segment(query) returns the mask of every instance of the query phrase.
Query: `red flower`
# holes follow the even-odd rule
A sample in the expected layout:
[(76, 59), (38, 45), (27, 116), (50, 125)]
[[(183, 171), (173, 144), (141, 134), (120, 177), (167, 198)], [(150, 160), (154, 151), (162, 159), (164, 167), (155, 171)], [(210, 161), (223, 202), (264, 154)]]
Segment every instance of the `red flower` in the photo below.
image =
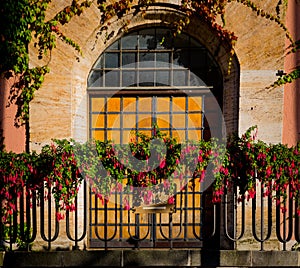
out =
[(248, 141), (246, 145), (249, 150), (251, 147), (250, 141), (249, 143)]
[(165, 167), (166, 165), (166, 160), (164, 159), (160, 162), (159, 166), (161, 169)]
[(172, 197), (169, 197), (168, 202), (168, 204), (174, 204), (175, 203), (175, 199), (174, 196), (170, 196)]
[(249, 188), (248, 193), (250, 198), (254, 198), (256, 193), (256, 190), (255, 192), (254, 188), (250, 189)]
[(125, 198), (124, 201), (124, 209), (126, 210), (130, 210), (130, 206), (127, 198)]
[(288, 209), (284, 206), (282, 206), (281, 209), (282, 213), (285, 213), (287, 210)]
[(266, 176), (267, 178), (271, 176), (270, 175), (272, 174), (272, 169), (269, 165), (266, 171)]
[(64, 214), (63, 214), (60, 212), (56, 212), (56, 217), (57, 221), (59, 221), (63, 219), (64, 219)]

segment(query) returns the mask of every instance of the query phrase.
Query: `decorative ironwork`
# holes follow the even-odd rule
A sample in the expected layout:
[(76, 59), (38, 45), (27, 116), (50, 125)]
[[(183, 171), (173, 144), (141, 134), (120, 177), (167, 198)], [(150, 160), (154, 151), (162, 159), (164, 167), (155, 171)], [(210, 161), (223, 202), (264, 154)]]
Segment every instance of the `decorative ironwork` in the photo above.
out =
[[(287, 211), (282, 211), (280, 206), (274, 206), (270, 197), (265, 197), (259, 193), (259, 180), (257, 188), (258, 194), (250, 201), (238, 197), (239, 189), (231, 189), (225, 194), (222, 204), (211, 204), (210, 208), (203, 206), (206, 196), (191, 181), (184, 190), (177, 194), (175, 206), (170, 205), (158, 206), (154, 209), (150, 207), (144, 214), (142, 208), (134, 210), (126, 210), (117, 204), (101, 202), (100, 200), (94, 201), (96, 206), (91, 211), (91, 215), (88, 223), (88, 199), (97, 198), (90, 194), (85, 183), (83, 192), (76, 204), (77, 208), (75, 212), (67, 213), (65, 219), (61, 221), (56, 221), (55, 208), (51, 199), (45, 201), (42, 190), (40, 193), (32, 193), (30, 197), (23, 195), (19, 196), (17, 202), (17, 211), (13, 212), (11, 225), (1, 224), (1, 236), (2, 246), (7, 245), (4, 250), (11, 250), (18, 239), (29, 245), (37, 241), (37, 237), (47, 244), (46, 250), (50, 250), (55, 242), (59, 239), (61, 234), (66, 234), (66, 239), (60, 243), (68, 245), (72, 243), (74, 249), (78, 249), (79, 242), (83, 240), (89, 240), (89, 247), (106, 249), (113, 248), (164, 248), (203, 247), (203, 243), (217, 238), (220, 233), (224, 233), (224, 237), (218, 239), (228, 239), (235, 242), (249, 238), (249, 231), (253, 234), (251, 238), (258, 242), (261, 250), (265, 250), (265, 244), (271, 240), (276, 241), (282, 245), (282, 250), (287, 250), (287, 242), (294, 241), (300, 243), (300, 229), (299, 216), (295, 210), (296, 204), (288, 197), (287, 202)], [(234, 216), (235, 225), (231, 226), (226, 223)], [(4, 228), (9, 229), (8, 237), (4, 237)], [(219, 225), (218, 220), (223, 217), (224, 226)], [(225, 212), (233, 208), (233, 216)], [(252, 224), (248, 223), (252, 217)], [(87, 233), (89, 225), (90, 234)], [(245, 215), (251, 215), (250, 219)]]

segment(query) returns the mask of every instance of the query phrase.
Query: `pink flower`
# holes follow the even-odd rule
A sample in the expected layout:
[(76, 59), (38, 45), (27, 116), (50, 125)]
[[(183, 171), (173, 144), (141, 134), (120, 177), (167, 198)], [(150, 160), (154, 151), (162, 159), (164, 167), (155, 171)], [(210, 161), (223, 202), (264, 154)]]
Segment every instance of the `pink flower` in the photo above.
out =
[(288, 209), (284, 206), (282, 206), (281, 209), (282, 213), (285, 213), (287, 210)]
[(270, 196), (271, 192), (268, 188), (264, 193), (263, 196), (266, 197)]
[(256, 193), (256, 190), (255, 192), (254, 188), (250, 189), (249, 188), (248, 193), (250, 198), (254, 198)]
[(166, 161), (164, 158), (163, 162), (162, 160), (159, 166), (160, 168), (164, 168), (166, 165)]
[(265, 154), (260, 152), (257, 157), (258, 160), (262, 160), (266, 159), (266, 155)]
[(256, 139), (258, 135), (258, 130), (256, 127), (251, 134), (253, 134), (251, 136), (253, 137), (250, 137), (254, 140), (256, 140)]
[(124, 201), (124, 209), (126, 210), (130, 210), (130, 206), (127, 198), (125, 198)]
[(170, 183), (168, 179), (165, 179), (163, 182), (164, 189), (168, 190), (170, 187)]
[(248, 150), (249, 148), (250, 150), (251, 146), (250, 141), (249, 143), (248, 141), (246, 145)]
[(175, 199), (174, 196), (170, 196), (172, 197), (169, 197), (168, 202), (168, 204), (174, 204), (175, 203)]
[(220, 196), (218, 196), (214, 195), (212, 201), (214, 203), (220, 203), (221, 201), (221, 200)]
[(205, 170), (202, 170), (201, 173), (199, 182), (203, 182), (205, 177)]
[(153, 194), (151, 190), (147, 190), (149, 191), (146, 191), (146, 194), (145, 192), (143, 198), (145, 203), (145, 204), (149, 204), (151, 203), (153, 198)]
[(293, 162), (292, 160), (291, 167), (292, 168), (296, 167), (295, 166), (294, 160)]
[(59, 221), (63, 219), (64, 219), (64, 215), (60, 212), (56, 212), (56, 217), (57, 221)]
[(269, 165), (266, 171), (266, 176), (269, 177), (270, 177), (270, 176), (272, 173), (272, 169)]
[(119, 192), (122, 192), (123, 188), (123, 185), (121, 183), (117, 182), (117, 186), (116, 184), (117, 188), (118, 193)]
[(94, 194), (97, 195), (95, 196), (101, 200), (103, 200), (103, 198), (102, 194), (98, 193)]
[(72, 204), (68, 206), (68, 210), (71, 211), (71, 212), (76, 210), (76, 208), (75, 204)]

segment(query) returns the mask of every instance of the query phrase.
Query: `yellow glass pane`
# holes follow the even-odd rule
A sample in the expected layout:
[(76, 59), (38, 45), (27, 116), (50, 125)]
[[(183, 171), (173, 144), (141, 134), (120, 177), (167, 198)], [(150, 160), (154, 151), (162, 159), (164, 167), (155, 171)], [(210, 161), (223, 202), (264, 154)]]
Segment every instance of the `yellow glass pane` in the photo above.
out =
[(157, 101), (157, 112), (169, 112), (170, 108), (170, 99), (166, 97), (167, 98), (158, 98)]
[(107, 117), (107, 127), (110, 128), (119, 128), (120, 126), (120, 115), (118, 114), (108, 114)]
[(139, 112), (151, 112), (152, 108), (151, 110), (152, 104), (152, 98), (148, 97), (149, 98), (139, 98), (138, 104), (138, 108)]
[(186, 105), (185, 101), (185, 97), (174, 97), (173, 99), (173, 103), (172, 110), (178, 112), (178, 111), (183, 112), (185, 112), (186, 108), (185, 110)]
[(107, 135), (107, 140), (112, 140), (112, 131), (106, 131)]
[(104, 103), (104, 98), (92, 98), (91, 101), (91, 111), (94, 112), (104, 111), (105, 101)]
[(188, 110), (191, 111), (201, 111), (202, 109), (202, 97), (190, 97), (188, 100)]
[(201, 135), (201, 131), (199, 130), (189, 130), (188, 133), (188, 139), (191, 140), (200, 140), (202, 138)]
[(136, 115), (134, 114), (124, 114), (123, 117), (123, 128), (135, 128), (136, 122)]
[(136, 110), (136, 98), (124, 98), (123, 101), (123, 112), (135, 112)]
[(151, 115), (139, 115), (138, 122), (138, 128), (147, 128), (151, 129), (152, 125), (152, 120)]
[(104, 115), (94, 114), (92, 116), (92, 123), (91, 127), (94, 128), (103, 128), (104, 126)]
[(159, 128), (169, 128), (169, 115), (167, 114), (165, 115), (158, 115), (157, 118), (157, 124)]
[(174, 114), (173, 116), (172, 127), (176, 129), (177, 128), (184, 128), (185, 126), (185, 114)]
[(123, 144), (127, 144), (132, 141), (132, 140), (135, 136), (134, 135), (131, 131), (123, 131)]
[(190, 140), (194, 140), (196, 141), (201, 139), (201, 135), (200, 131), (196, 130), (189, 130), (188, 133), (188, 139)]
[(185, 135), (185, 131), (181, 130), (173, 130), (173, 136), (172, 134), (173, 138), (174, 138), (179, 142), (185, 141), (186, 140)]
[(114, 143), (119, 144), (120, 144), (120, 132), (119, 130), (117, 131), (111, 131), (111, 135), (112, 135), (111, 139)]
[(120, 110), (120, 98), (110, 98), (107, 102), (107, 110), (110, 112), (119, 112)]
[(201, 116), (202, 118), (202, 115), (197, 113), (198, 114), (189, 114), (188, 117), (188, 126), (191, 127), (197, 127), (197, 128), (201, 127), (202, 120)]
[(92, 138), (96, 140), (99, 140), (104, 141), (104, 131), (93, 131), (92, 134)]

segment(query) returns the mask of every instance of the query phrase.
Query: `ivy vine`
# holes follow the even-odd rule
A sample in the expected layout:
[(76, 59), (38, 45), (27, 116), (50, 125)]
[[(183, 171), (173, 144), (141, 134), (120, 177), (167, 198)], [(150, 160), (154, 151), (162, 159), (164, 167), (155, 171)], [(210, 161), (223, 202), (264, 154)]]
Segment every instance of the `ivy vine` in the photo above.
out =
[[(32, 67), (29, 66), (29, 59), (28, 46), (30, 42), (35, 42), (34, 44), (38, 49), (38, 58), (42, 59), (52, 51), (56, 46), (57, 39), (60, 39), (72, 47), (77, 51), (79, 56), (82, 54), (81, 48), (76, 42), (65, 35), (61, 28), (61, 26), (70, 22), (73, 17), (81, 15), (85, 10), (91, 6), (93, 0), (72, 0), (71, 4), (66, 6), (53, 17), (47, 20), (46, 15), (52, 0), (21, 0), (17, 1), (5, 0), (0, 0), (0, 22), (1, 26), (0, 35), (1, 40), (0, 45), (0, 72), (2, 77), (8, 78), (13, 77), (17, 78), (11, 90), (10, 103), (17, 103), (18, 109), (16, 117), (22, 123), (28, 121), (29, 117), (29, 105), (34, 96), (35, 92), (41, 87), (45, 76), (50, 71), (48, 66), (49, 62), (43, 65)], [(249, 0), (182, 0), (180, 4), (180, 9), (184, 15), (183, 18), (172, 23), (174, 35), (180, 34), (183, 30), (190, 22), (191, 16), (199, 16), (207, 22), (217, 33), (221, 40), (226, 40), (231, 48), (230, 55), (234, 56), (234, 47), (237, 40), (237, 35), (225, 28), (226, 7), (229, 3), (233, 3), (245, 5), (258, 16), (274, 22), (282, 28), (291, 44), (288, 53), (296, 53), (300, 48), (300, 40), (296, 42), (294, 41), (285, 25), (281, 20), (281, 15), (280, 6), (286, 6), (287, 0), (280, 0), (276, 8), (276, 14), (268, 13), (253, 2)], [(105, 33), (107, 38), (111, 37), (110, 27), (111, 19), (116, 16), (119, 20), (129, 13), (135, 15), (140, 12), (144, 14), (149, 6), (154, 4), (154, 0), (138, 0), (136, 3), (131, 0), (121, 0), (117, 1), (97, 0), (97, 4), (100, 14), (100, 30), (99, 34)], [(273, 86), (277, 86), (291, 82), (300, 77), (300, 68), (298, 65), (295, 70), (278, 79)], [(130, 23), (130, 20), (124, 20), (123, 30), (126, 31)], [(228, 68), (230, 70), (231, 63), (229, 61)]]
[(0, 64), (0, 74), (6, 78), (17, 77), (16, 81), (11, 88), (10, 103), (16, 103), (18, 107), (16, 118), (21, 123), (26, 122), (29, 118), (29, 102), (33, 99), (35, 91), (39, 89), (44, 81), (44, 77), (49, 71), (48, 63), (44, 65), (32, 67), (29, 66), (29, 57), (28, 46), (34, 37), (36, 41), (34, 45), (38, 48), (39, 53), (38, 58), (41, 59), (55, 48), (57, 38), (59, 38), (72, 47), (81, 55), (81, 50), (78, 44), (68, 37), (60, 30), (59, 26), (68, 23), (73, 17), (81, 15), (83, 11), (91, 5), (91, 1), (86, 0), (80, 3), (76, 0), (72, 1), (71, 5), (67, 6), (48, 21), (45, 16), (52, 0), (21, 0), (17, 1), (3, 0), (0, 3), (0, 18), (1, 30), (0, 35), (1, 39), (0, 52), (1, 61)]

